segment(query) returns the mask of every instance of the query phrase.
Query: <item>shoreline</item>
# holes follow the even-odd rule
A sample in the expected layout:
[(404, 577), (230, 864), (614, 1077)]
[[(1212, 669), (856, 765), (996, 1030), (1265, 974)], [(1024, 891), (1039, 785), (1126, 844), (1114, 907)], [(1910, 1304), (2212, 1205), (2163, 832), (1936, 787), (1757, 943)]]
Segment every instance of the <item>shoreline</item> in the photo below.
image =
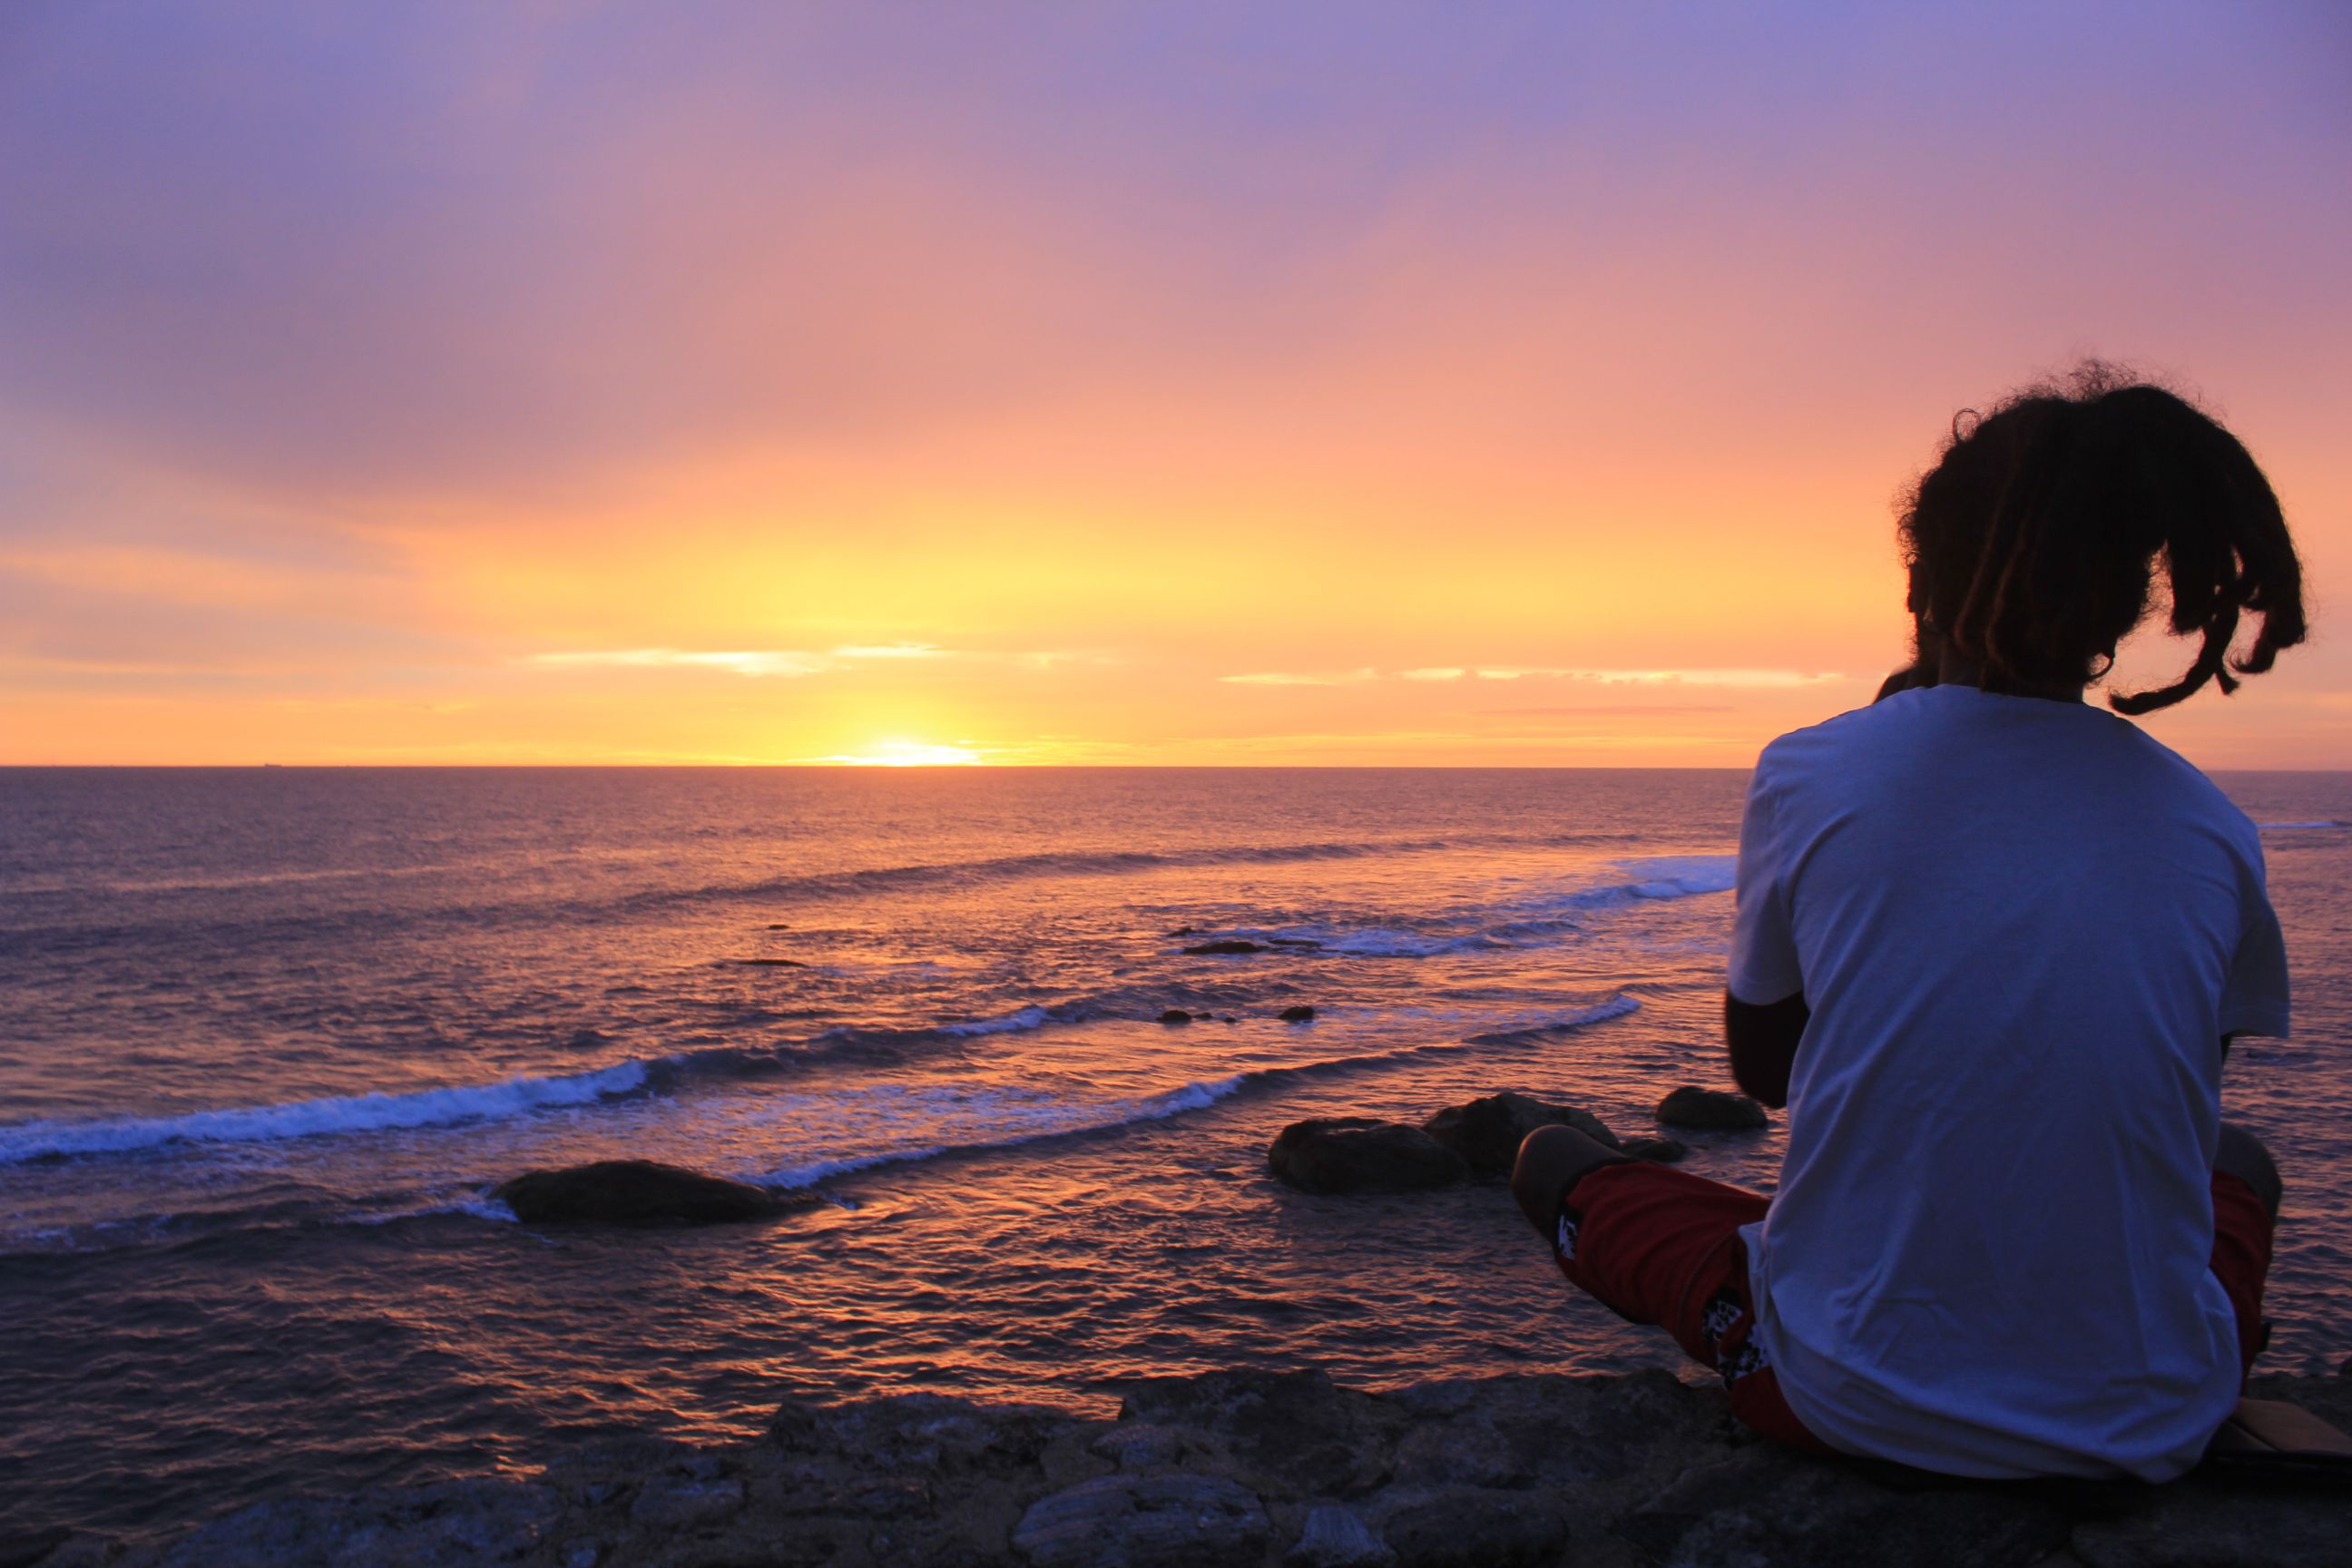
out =
[[(2163, 1488), (2126, 1481), (1973, 1482), (1796, 1455), (1735, 1427), (1721, 1392), (1654, 1371), (1619, 1374), (1508, 1373), (1363, 1392), (1307, 1371), (1226, 1371), (1129, 1381), (1114, 1418), (924, 1394), (779, 1407), (765, 1436), (716, 1447), (637, 1436), (560, 1451), (534, 1473), (267, 1500), (153, 1544), (128, 1547), (86, 1533), (0, 1542), (5, 1568), (194, 1568), (199, 1564), (517, 1564), (523, 1568), (683, 1568), (696, 1564), (1146, 1565), (1436, 1568), (1449, 1564), (1569, 1564), (1631, 1568), (1674, 1563), (1955, 1564), (2122, 1568), (2163, 1564), (2352, 1564), (2345, 1481), (2285, 1483), (2201, 1470)], [(2290, 1401), (2352, 1427), (2352, 1377), (2275, 1375), (2253, 1379), (2251, 1394)]]

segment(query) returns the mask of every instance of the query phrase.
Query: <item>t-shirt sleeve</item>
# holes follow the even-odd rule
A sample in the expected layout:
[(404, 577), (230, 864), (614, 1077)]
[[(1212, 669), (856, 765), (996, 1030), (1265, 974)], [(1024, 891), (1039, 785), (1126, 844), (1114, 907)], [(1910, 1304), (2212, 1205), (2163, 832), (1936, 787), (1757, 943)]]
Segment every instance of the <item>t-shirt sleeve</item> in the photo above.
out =
[(1727, 977), (1727, 990), (1738, 1000), (1761, 1005), (1780, 1001), (1802, 991), (1802, 978), (1790, 921), (1783, 850), (1777, 829), (1768, 758), (1760, 758), (1749, 785), (1742, 823), (1735, 889), (1736, 912)]
[(2277, 916), (2266, 895), (2261, 868), (2257, 860), (2247, 901), (2247, 921), (2225, 981), (2220, 1011), (2220, 1031), (2224, 1035), (2242, 1034), (2284, 1038), (2290, 1031), (2290, 993), (2284, 938)]

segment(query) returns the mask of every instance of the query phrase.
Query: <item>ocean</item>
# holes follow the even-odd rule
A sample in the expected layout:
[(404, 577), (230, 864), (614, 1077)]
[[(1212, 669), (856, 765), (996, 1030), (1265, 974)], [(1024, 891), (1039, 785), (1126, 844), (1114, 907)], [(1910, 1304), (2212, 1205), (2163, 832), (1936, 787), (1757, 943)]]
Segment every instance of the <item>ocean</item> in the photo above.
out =
[[(1725, 1085), (1718, 1018), (1743, 772), (1450, 770), (0, 770), (0, 1534), (62, 1523), (146, 1539), (276, 1493), (530, 1468), (568, 1442), (629, 1430), (719, 1441), (754, 1433), (782, 1397), (925, 1390), (1108, 1411), (1125, 1375), (1311, 1363), (1368, 1387), (1501, 1371), (1675, 1366), (1672, 1347), (1565, 1289), (1499, 1185), (1387, 1197), (1308, 1197), (1267, 1177), (1265, 1146), (1288, 1121), (1346, 1112), (1410, 1120), (1502, 1088), (1585, 1106), (1630, 1136), (1676, 1084)], [(2238, 773), (2219, 780), (2263, 829), (2296, 984), (2297, 1040), (2241, 1042), (2227, 1068), (2226, 1106), (2272, 1142), (2287, 1177), (2264, 1371), (2330, 1371), (2352, 1346), (2352, 1074), (2337, 1045), (2352, 1015), (2352, 774)], [(661, 1159), (821, 1195), (817, 1206), (773, 1224), (641, 1233), (520, 1226), (488, 1189), (528, 1169), (614, 1156)], [(1781, 1145), (1766, 1133), (1686, 1133), (1688, 1170), (1769, 1190)], [(1219, 957), (1182, 950), (1228, 937), (1265, 950)]]

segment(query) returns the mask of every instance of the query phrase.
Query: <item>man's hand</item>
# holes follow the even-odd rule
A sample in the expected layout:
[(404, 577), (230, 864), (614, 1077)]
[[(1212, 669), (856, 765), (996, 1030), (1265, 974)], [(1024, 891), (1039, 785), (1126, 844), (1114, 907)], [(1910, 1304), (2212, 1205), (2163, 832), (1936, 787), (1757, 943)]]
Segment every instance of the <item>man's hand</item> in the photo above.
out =
[(1743, 1002), (1725, 992), (1725, 1031), (1733, 1075), (1740, 1089), (1770, 1109), (1782, 1109), (1787, 1104), (1790, 1074), (1810, 1012), (1801, 993), (1765, 1005)]

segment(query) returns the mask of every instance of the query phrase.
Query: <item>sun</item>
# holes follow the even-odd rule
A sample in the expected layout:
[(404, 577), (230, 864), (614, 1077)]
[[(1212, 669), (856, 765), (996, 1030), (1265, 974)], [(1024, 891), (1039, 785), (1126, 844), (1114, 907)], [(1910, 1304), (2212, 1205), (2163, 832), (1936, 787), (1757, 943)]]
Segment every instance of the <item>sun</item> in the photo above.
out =
[(833, 765), (903, 767), (931, 766), (982, 766), (985, 760), (981, 752), (970, 746), (929, 743), (900, 740), (879, 741), (864, 752), (829, 755), (807, 760)]

